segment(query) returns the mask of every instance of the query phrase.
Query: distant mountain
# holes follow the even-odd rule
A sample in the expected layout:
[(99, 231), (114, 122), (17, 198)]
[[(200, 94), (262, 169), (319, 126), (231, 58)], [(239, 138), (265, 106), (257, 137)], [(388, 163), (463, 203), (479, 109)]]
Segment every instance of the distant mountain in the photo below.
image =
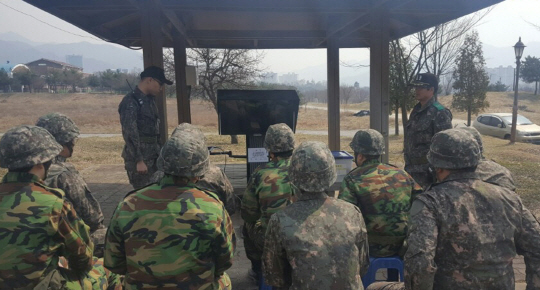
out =
[(43, 58), (66, 62), (66, 55), (74, 54), (83, 56), (83, 71), (87, 73), (92, 73), (109, 69), (118, 69), (118, 68), (131, 70), (135, 68), (141, 69), (143, 66), (142, 52), (128, 49), (117, 45), (103, 44), (94, 44), (86, 42), (61, 44), (62, 43), (35, 43), (13, 32), (9, 32), (0, 34), (0, 63), (4, 63), (9, 60), (12, 63), (25, 63)]
[[(486, 66), (490, 68), (494, 68), (500, 66), (515, 66), (515, 55), (513, 45), (515, 44), (511, 44), (507, 47), (497, 47), (490, 45), (484, 44), (483, 47), (484, 57), (486, 62)], [(530, 43), (525, 43), (526, 47), (525, 47), (523, 55), (522, 60), (527, 56), (532, 55), (530, 56), (540, 57), (540, 42), (532, 42)]]

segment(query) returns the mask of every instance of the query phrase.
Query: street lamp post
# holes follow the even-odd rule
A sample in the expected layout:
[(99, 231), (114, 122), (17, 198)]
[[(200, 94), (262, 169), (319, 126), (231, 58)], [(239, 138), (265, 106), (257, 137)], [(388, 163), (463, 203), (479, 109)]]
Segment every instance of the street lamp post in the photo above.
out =
[(510, 144), (515, 144), (516, 134), (517, 115), (518, 111), (518, 88), (519, 78), (520, 60), (522, 56), (525, 46), (521, 41), (521, 36), (517, 42), (514, 47), (516, 59), (516, 67), (514, 93), (514, 97), (512, 117), (512, 123), (510, 140)]

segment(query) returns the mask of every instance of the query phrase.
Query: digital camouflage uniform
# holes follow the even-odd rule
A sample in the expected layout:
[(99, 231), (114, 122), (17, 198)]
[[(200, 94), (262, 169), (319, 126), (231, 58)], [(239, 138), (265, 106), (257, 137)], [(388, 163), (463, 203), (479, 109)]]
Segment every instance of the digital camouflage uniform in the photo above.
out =
[[(259, 267), (265, 239), (265, 234), (268, 221), (273, 214), (281, 210), (293, 202), (294, 198), (294, 190), (290, 183), (288, 176), (288, 170), (290, 162), (290, 157), (278, 157), (273, 160), (265, 164), (259, 166), (252, 174), (250, 178), (242, 200), (241, 209), (241, 216), (245, 223), (243, 229), (244, 243), (247, 257), (252, 261), (255, 271), (259, 271)], [(281, 123), (270, 126), (265, 136), (264, 146), (268, 152), (277, 153), (291, 151), (294, 149), (294, 132), (285, 124)]]
[(263, 257), (263, 270), (266, 284), (283, 289), (317, 289), (321, 290), (340, 289), (363, 289), (361, 277), (366, 273), (369, 263), (367, 231), (360, 210), (355, 206), (347, 202), (329, 197), (324, 193), (336, 179), (335, 160), (325, 144), (320, 142), (304, 142), (295, 150), (291, 159), (290, 176), (292, 183), (301, 190), (295, 203), (272, 215), (268, 225)]
[(428, 173), (428, 162), (426, 158), (431, 142), (432, 137), (438, 132), (452, 128), (452, 115), (450, 111), (432, 98), (423, 106), (419, 103), (412, 110), (405, 128), (404, 145), (404, 153), (405, 169), (414, 179), (419, 185), (425, 188), (431, 184), (431, 178)]
[[(83, 178), (71, 163), (67, 162), (65, 157), (61, 156), (57, 156), (49, 169), (45, 183), (48, 187), (57, 188), (63, 190), (68, 201), (70, 201), (78, 215), (90, 228), (90, 233), (96, 247), (102, 247), (104, 242), (104, 236), (106, 229), (103, 223), (104, 217), (99, 203), (92, 194)], [(69, 117), (59, 113), (50, 113), (39, 118), (35, 125), (46, 129), (55, 139), (59, 144), (68, 146), (67, 144), (74, 141), (79, 135), (79, 129)]]
[(478, 177), (482, 180), (486, 182), (501, 186), (509, 189), (515, 192), (516, 186), (515, 188), (514, 180), (512, 174), (508, 169), (492, 160), (486, 159), (483, 155), (483, 143), (481, 135), (478, 130), (473, 127), (458, 127), (461, 129), (471, 133), (479, 145), (482, 157), (475, 171)]
[[(68, 289), (91, 289), (90, 281), (83, 278), (91, 268), (93, 245), (89, 235), (89, 229), (77, 215), (71, 204), (65, 199), (63, 191), (46, 187), (37, 175), (14, 171), (49, 162), (63, 149), (45, 129), (33, 126), (18, 126), (6, 132), (0, 141), (0, 166), (10, 170), (3, 178), (0, 188), (0, 249), (0, 289), (55, 289), (59, 289), (64, 286)], [(71, 266), (70, 270), (59, 268), (58, 263), (60, 255), (66, 257)]]
[[(158, 160), (158, 167), (167, 174), (160, 182), (130, 193), (118, 206), (111, 220), (107, 237), (105, 253), (105, 267), (118, 274), (125, 274), (125, 289), (231, 289), (230, 280), (224, 271), (231, 266), (235, 242), (235, 237), (232, 222), (219, 198), (212, 192), (199, 188), (187, 179), (204, 175), (208, 167), (208, 152), (205, 141), (187, 134), (170, 138), (165, 145)], [(178, 179), (182, 180), (183, 184), (178, 184)]]
[[(127, 94), (120, 103), (118, 111), (120, 116), (120, 121), (122, 128), (122, 133), (125, 143), (122, 153), (128, 177), (132, 186), (137, 189), (149, 184), (152, 176), (157, 170), (156, 159), (158, 158), (160, 149), (159, 123), (160, 123), (158, 112), (154, 97), (150, 95), (145, 95), (137, 86), (135, 90)], [(136, 169), (136, 163), (143, 160), (148, 169), (147, 174), (139, 174)]]
[[(408, 216), (413, 194), (421, 192), (420, 186), (404, 171), (393, 166), (381, 163), (378, 159), (368, 159), (346, 175), (341, 185), (339, 199), (347, 201), (359, 207), (363, 216), (368, 232), (370, 246), (369, 251), (370, 255), (376, 257), (384, 257), (397, 255), (403, 244), (408, 227)], [(355, 135), (350, 145), (356, 156), (360, 153), (364, 156), (379, 156), (384, 153), (384, 137), (374, 129), (359, 130)]]
[(408, 238), (408, 250), (405, 256), (405, 289), (465, 289), (514, 289), (515, 285), (512, 262), (517, 253), (525, 257), (527, 290), (540, 289), (540, 224), (535, 218), (523, 205), (518, 195), (506, 188), (481, 181), (473, 170), (460, 170), (460, 167), (474, 167), (480, 158), (478, 144), (460, 130), (449, 130), (440, 133), (434, 137), (428, 159), (435, 168), (454, 169), (443, 181), (433, 185), (430, 190), (418, 196), (411, 208), (411, 227)]

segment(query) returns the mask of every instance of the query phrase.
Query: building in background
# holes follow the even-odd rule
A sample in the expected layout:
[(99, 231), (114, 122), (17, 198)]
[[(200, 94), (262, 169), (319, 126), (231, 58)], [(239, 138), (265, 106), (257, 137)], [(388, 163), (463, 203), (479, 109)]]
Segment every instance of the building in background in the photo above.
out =
[(267, 72), (261, 76), (261, 82), (268, 83), (278, 83), (278, 77), (277, 73), (271, 72)]
[(81, 55), (66, 55), (66, 63), (68, 63), (72, 65), (77, 67), (84, 68), (83, 65), (83, 56)]
[(82, 72), (83, 68), (66, 63), (58, 61), (46, 59), (43, 58), (38, 60), (27, 63), (26, 65), (31, 71), (37, 75), (42, 76), (46, 76), (50, 70), (54, 69), (63, 70), (73, 69)]
[(294, 84), (298, 83), (298, 74), (294, 73), (286, 73), (288, 74), (284, 74), (279, 77), (279, 82), (283, 84)]
[(500, 67), (492, 68), (486, 68), (486, 72), (488, 73), (489, 79), (490, 84), (494, 84), (498, 82), (499, 81), (505, 85), (511, 87), (509, 88), (513, 88), (514, 84), (514, 67), (510, 66), (502, 67), (504, 66), (498, 66)]

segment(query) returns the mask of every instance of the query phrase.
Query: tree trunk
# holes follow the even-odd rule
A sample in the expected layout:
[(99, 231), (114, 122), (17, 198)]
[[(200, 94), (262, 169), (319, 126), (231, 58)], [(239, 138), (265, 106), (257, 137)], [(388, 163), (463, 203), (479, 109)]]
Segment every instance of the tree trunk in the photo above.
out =
[(236, 135), (230, 135), (231, 137), (231, 144), (238, 144), (238, 136)]
[(396, 103), (395, 112), (395, 135), (398, 136), (399, 134), (399, 120), (398, 122), (399, 114), (399, 108), (397, 104)]
[(406, 125), (408, 121), (407, 111), (405, 106), (403, 103), (401, 106), (402, 120), (403, 132), (405, 135), (406, 131)]
[(535, 84), (535, 91), (534, 95), (537, 95), (538, 85), (538, 81), (536, 81)]

